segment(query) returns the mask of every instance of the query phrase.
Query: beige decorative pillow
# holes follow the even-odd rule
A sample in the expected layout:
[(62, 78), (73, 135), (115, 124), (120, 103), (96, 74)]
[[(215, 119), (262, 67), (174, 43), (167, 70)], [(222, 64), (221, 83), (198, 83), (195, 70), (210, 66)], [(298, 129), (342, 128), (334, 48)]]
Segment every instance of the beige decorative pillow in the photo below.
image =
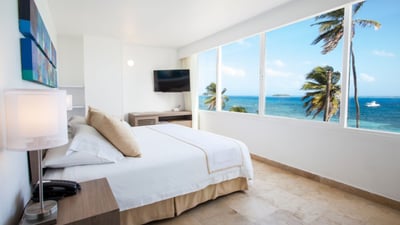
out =
[(89, 107), (88, 115), (87, 120), (88, 125), (92, 126), (120, 151), (126, 156), (140, 157), (141, 153), (137, 143), (134, 138), (132, 131), (127, 127), (123, 123), (123, 122), (104, 113), (96, 109)]

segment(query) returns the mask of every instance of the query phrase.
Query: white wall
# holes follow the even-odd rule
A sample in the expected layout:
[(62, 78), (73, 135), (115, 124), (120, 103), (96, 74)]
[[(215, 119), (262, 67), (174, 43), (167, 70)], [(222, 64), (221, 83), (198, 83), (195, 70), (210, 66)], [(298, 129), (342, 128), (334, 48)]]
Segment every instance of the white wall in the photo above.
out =
[(88, 106), (92, 106), (112, 115), (119, 117), (121, 117), (123, 112), (122, 107), (123, 107), (122, 74), (122, 45), (120, 41), (110, 38), (90, 36), (84, 36), (84, 73), (85, 95), (85, 101)]
[[(0, 48), (0, 136), (0, 179), (3, 183), (0, 187), (0, 224), (5, 225), (17, 224), (22, 212), (24, 206), (30, 197), (30, 190), (28, 172), (27, 152), (17, 152), (5, 150), (4, 141), (5, 136), (4, 119), (4, 113), (3, 90), (10, 88), (45, 88), (44, 86), (38, 85), (31, 82), (22, 81), (20, 63), (20, 50), (19, 39), (21, 36), (18, 29), (18, 1), (10, 0), (0, 1), (0, 31), (1, 35)], [(38, 8), (45, 21), (44, 21), (49, 30), (53, 43), (57, 43), (54, 34), (55, 30), (51, 22), (51, 16), (46, 9), (45, 4), (38, 4)]]
[(266, 117), (239, 113), (199, 111), (200, 128), (239, 139), (246, 143), (251, 152), (263, 157), (337, 181), (395, 200), (400, 201), (400, 181), (399, 177), (400, 171), (400, 135), (342, 128), (337, 125), (319, 122), (275, 117)]
[[(154, 92), (153, 75), (153, 70), (158, 69), (174, 69), (178, 68), (177, 52), (176, 49), (141, 46), (133, 44), (125, 44), (123, 51), (124, 58), (123, 62), (124, 70), (123, 78), (124, 98), (124, 113), (134, 112), (157, 111), (168, 111), (180, 105), (184, 107), (183, 93), (166, 93)], [(126, 62), (130, 59), (134, 60), (135, 64), (133, 67), (129, 67)]]
[(83, 49), (83, 37), (79, 37), (60, 35), (58, 38), (57, 58), (58, 64), (58, 80), (60, 86), (84, 86), (84, 72)]
[[(85, 90), (86, 105), (92, 106), (102, 110), (115, 116), (122, 117), (130, 112), (159, 111), (167, 111), (179, 105), (184, 106), (184, 99), (182, 93), (158, 93), (154, 92), (153, 81), (153, 69), (165, 69), (178, 68), (177, 51), (171, 48), (163, 48), (143, 46), (134, 44), (124, 43), (117, 39), (95, 36), (85, 36), (83, 39), (83, 47), (81, 52), (79, 40), (70, 40), (72, 38), (60, 37), (60, 45), (68, 48), (61, 55), (67, 55), (70, 57), (79, 56), (83, 51), (83, 75)], [(64, 71), (72, 70), (76, 63), (74, 60), (69, 60), (62, 71), (62, 76), (69, 75), (64, 73)], [(126, 62), (130, 59), (134, 60), (135, 64), (133, 67), (129, 67)]]

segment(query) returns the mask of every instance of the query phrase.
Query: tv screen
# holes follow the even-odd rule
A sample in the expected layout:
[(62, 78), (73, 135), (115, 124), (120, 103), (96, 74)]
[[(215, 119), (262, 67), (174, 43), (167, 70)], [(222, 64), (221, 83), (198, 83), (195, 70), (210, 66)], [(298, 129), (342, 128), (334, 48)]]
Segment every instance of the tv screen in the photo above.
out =
[(174, 70), (154, 70), (154, 90), (157, 92), (181, 92), (190, 91), (190, 71), (187, 69), (178, 69)]

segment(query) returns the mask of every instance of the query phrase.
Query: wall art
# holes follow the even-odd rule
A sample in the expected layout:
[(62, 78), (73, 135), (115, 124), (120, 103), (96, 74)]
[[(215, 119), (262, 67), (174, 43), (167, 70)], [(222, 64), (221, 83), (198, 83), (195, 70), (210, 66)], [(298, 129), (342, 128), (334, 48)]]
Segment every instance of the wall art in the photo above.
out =
[(35, 42), (28, 38), (20, 39), (21, 51), (22, 78), (25, 80), (43, 84), (50, 87), (57, 87), (57, 72), (56, 70), (47, 58), (36, 44)]

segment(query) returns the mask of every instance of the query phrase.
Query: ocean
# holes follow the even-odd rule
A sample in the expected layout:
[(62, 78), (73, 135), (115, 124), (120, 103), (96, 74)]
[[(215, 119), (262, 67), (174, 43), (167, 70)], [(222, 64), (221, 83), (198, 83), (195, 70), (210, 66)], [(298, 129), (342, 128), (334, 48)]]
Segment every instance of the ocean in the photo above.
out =
[[(360, 109), (360, 128), (375, 130), (394, 132), (400, 133), (400, 97), (359, 97)], [(301, 97), (266, 97), (266, 108), (264, 114), (294, 118), (322, 121), (323, 119), (323, 112), (321, 112), (319, 116), (314, 119), (312, 119), (312, 115), (306, 117)], [(233, 106), (240, 106), (245, 107), (248, 113), (258, 113), (258, 96), (229, 96), (229, 100), (226, 104), (224, 110), (228, 110)], [(354, 98), (349, 98), (348, 127), (355, 127), (355, 109)], [(203, 103), (207, 96), (199, 96), (199, 108), (202, 109), (207, 110), (207, 106)], [(333, 123), (338, 123), (339, 119), (339, 112), (329, 121)], [(368, 107), (367, 104), (373, 101), (380, 105), (376, 107)]]

